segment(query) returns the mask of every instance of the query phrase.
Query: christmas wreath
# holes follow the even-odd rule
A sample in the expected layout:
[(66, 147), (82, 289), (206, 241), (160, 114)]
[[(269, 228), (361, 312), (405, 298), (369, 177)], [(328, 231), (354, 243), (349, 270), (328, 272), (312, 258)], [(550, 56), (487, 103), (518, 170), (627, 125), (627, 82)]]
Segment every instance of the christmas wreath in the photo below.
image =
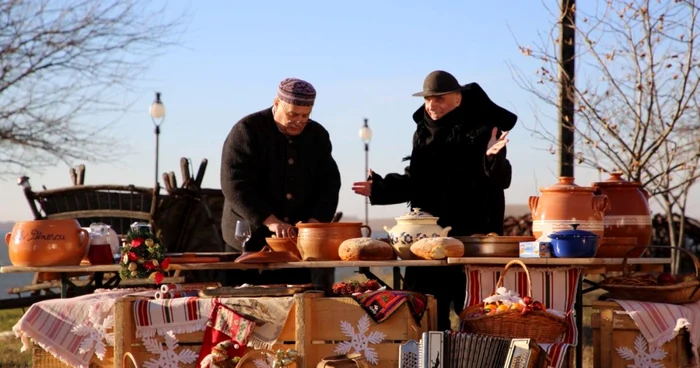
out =
[(164, 278), (168, 269), (170, 262), (170, 257), (165, 257), (165, 250), (160, 241), (150, 230), (149, 226), (133, 226), (127, 235), (121, 251), (121, 263), (120, 275), (122, 279), (131, 278), (143, 278), (154, 279), (156, 284), (160, 284)]

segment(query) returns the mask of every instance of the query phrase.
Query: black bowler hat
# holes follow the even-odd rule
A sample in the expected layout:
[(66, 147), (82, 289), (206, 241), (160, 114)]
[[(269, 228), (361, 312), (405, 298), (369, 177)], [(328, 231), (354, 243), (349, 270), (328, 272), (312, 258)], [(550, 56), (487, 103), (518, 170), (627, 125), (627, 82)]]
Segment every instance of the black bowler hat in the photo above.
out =
[(430, 73), (425, 79), (423, 85), (423, 91), (413, 94), (412, 96), (428, 97), (429, 96), (437, 96), (457, 92), (464, 89), (453, 75), (445, 71), (438, 70)]

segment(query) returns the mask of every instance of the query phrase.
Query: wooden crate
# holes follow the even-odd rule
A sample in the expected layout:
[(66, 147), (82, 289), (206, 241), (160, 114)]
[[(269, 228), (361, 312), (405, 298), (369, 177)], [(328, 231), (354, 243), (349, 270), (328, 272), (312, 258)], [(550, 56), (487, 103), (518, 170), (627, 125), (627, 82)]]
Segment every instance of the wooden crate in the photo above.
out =
[[(340, 325), (341, 321), (348, 321), (357, 331), (357, 322), (367, 313), (350, 298), (324, 298), (318, 293), (295, 294), (295, 306), (291, 310), (274, 350), (295, 348), (299, 353), (300, 359), (298, 367), (314, 367), (325, 357), (337, 355), (334, 351), (339, 342), (350, 340), (342, 332)], [(436, 328), (437, 315), (436, 300), (430, 295), (427, 309), (421, 321), (420, 328), (415, 322), (407, 306), (403, 306), (388, 319), (381, 324), (377, 324), (370, 319), (369, 330), (385, 333), (385, 338), (383, 342), (372, 346), (381, 360), (377, 367), (390, 367), (394, 368), (398, 366), (398, 349), (400, 344), (410, 339), (419, 340), (423, 332)], [(154, 357), (145, 350), (140, 339), (135, 338), (135, 324), (133, 316), (133, 303), (137, 298), (126, 297), (118, 300), (115, 306), (116, 325), (121, 327), (115, 332), (115, 368), (132, 367), (129, 361), (121, 361), (124, 354), (130, 351), (139, 365), (145, 361)], [(204, 331), (177, 335), (180, 348), (186, 348), (199, 353)], [(250, 362), (245, 368), (256, 366)]]
[[(64, 363), (42, 348), (37, 345), (32, 345), (32, 367), (39, 368), (70, 368), (70, 366)], [(101, 368), (114, 367), (114, 353), (112, 347), (107, 347), (107, 351), (103, 360), (99, 360), (96, 356), (93, 356), (89, 364), (90, 367)]]
[[(600, 311), (591, 315), (591, 325), (593, 332), (594, 368), (623, 368), (633, 365), (634, 361), (623, 359), (618, 352), (617, 348), (626, 348), (636, 354), (635, 339), (641, 339), (646, 341), (633, 320), (618, 303), (610, 301), (595, 301), (592, 305), (592, 309)], [(663, 360), (654, 360), (654, 362), (662, 364), (666, 367), (690, 367), (691, 349), (688, 339), (687, 331), (684, 329), (672, 340), (664, 344), (661, 348), (667, 353)], [(649, 352), (648, 345), (646, 351)]]
[[(298, 338), (304, 341), (304, 350), (306, 367), (313, 367), (325, 357), (337, 355), (334, 351), (339, 342), (350, 340), (343, 333), (341, 329), (341, 321), (348, 322), (357, 331), (357, 324), (362, 317), (368, 314), (350, 298), (318, 298), (305, 300), (307, 306), (305, 310), (306, 315), (304, 328), (300, 331), (303, 335)], [(437, 329), (437, 304), (433, 297), (429, 296), (427, 309), (422, 318), (420, 326), (417, 325), (409, 310), (408, 306), (404, 305), (388, 319), (379, 325), (370, 319), (369, 331), (385, 333), (384, 342), (374, 345), (370, 345), (377, 353), (380, 360), (379, 365), (373, 367), (397, 367), (399, 345), (411, 339), (420, 340), (422, 333)]]

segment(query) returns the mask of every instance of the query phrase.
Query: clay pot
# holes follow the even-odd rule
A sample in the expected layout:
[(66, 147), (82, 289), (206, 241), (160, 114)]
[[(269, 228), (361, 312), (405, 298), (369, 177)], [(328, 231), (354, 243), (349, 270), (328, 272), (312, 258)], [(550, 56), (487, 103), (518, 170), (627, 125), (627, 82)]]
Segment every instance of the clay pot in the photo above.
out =
[(598, 194), (602, 194), (607, 196), (609, 200), (609, 207), (605, 210), (603, 219), (606, 237), (636, 237), (638, 246), (646, 246), (650, 245), (653, 231), (651, 213), (648, 201), (649, 193), (643, 189), (640, 182), (623, 181), (621, 172), (613, 172), (606, 181), (591, 184)]
[(61, 220), (40, 220), (21, 222), (15, 224), (11, 233), (7, 233), (5, 239), (8, 246), (10, 260), (13, 265), (20, 266), (40, 267), (47, 266), (68, 266), (79, 265), (86, 254), (90, 239), (88, 231), (81, 228), (77, 220), (71, 219), (63, 219)]
[(295, 227), (291, 228), (289, 232), (289, 236), (295, 243), (303, 260), (320, 261), (341, 260), (338, 251), (341, 243), (348, 239), (363, 237), (362, 228), (366, 228), (369, 232), (364, 236), (371, 237), (371, 229), (367, 226), (359, 222), (336, 222), (332, 223), (297, 223)]
[(290, 252), (297, 257), (301, 258), (299, 251), (296, 244), (293, 240), (288, 237), (267, 237), (266, 240), (267, 245), (275, 252)]
[(533, 234), (537, 239), (543, 234), (547, 236), (555, 232), (571, 229), (571, 225), (578, 224), (578, 229), (592, 232), (600, 237), (604, 235), (603, 212), (608, 206), (608, 196), (594, 194), (595, 189), (591, 187), (582, 187), (575, 184), (573, 177), (560, 177), (558, 183), (546, 188), (541, 188), (542, 196), (530, 196), (529, 201), (529, 207), (532, 213), (533, 225)]

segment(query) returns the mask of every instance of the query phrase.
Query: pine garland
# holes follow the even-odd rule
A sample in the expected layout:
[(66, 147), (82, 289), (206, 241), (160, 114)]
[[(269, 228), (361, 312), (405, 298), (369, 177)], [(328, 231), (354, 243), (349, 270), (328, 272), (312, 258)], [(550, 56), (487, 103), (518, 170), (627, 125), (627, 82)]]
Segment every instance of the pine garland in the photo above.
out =
[(155, 280), (156, 284), (160, 284), (165, 277), (167, 271), (170, 263), (170, 257), (165, 257), (165, 250), (160, 241), (147, 227), (132, 227), (127, 236), (121, 251), (121, 267), (119, 274), (122, 279), (133, 278), (146, 278)]

